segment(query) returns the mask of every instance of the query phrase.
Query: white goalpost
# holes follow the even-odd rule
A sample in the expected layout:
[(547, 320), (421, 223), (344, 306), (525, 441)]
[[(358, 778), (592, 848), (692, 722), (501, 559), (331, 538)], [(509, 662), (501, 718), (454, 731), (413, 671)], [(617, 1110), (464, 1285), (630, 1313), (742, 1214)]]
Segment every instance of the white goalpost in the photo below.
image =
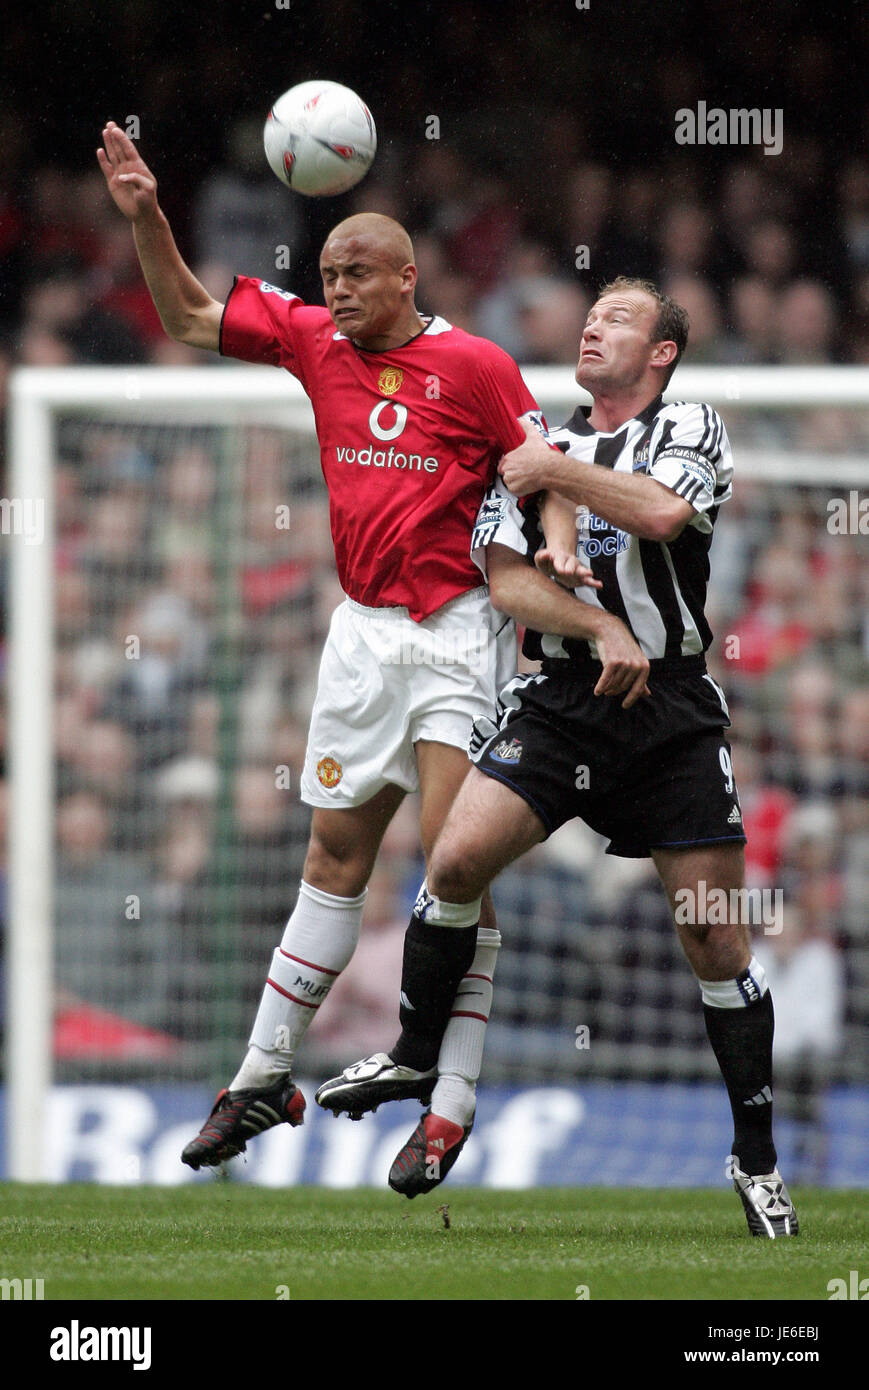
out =
[[(55, 896), (55, 766), (54, 739), (55, 597), (57, 584), (54, 488), (58, 418), (117, 422), (127, 427), (166, 425), (238, 428), (251, 425), (288, 429), (305, 438), (314, 470), (318, 454), (310, 405), (300, 385), (284, 372), (263, 368), (217, 365), (212, 368), (20, 368), (12, 375), (9, 417), (9, 498), (4, 508), (9, 584), (8, 744), (9, 748), (8, 922), (6, 981), (5, 1129), (6, 1177), (27, 1182), (49, 1177), (49, 1100), (53, 1083), (52, 1034), (56, 921), (64, 906)], [(727, 425), (756, 411), (789, 412), (825, 408), (869, 412), (869, 367), (684, 367), (676, 372), (665, 399), (706, 401), (720, 410)], [(829, 491), (831, 498), (845, 489), (869, 488), (869, 456), (857, 447), (837, 453), (749, 441), (734, 448), (737, 489), (741, 478), (771, 486), (788, 485)], [(575, 384), (570, 367), (522, 369), (525, 380), (551, 424), (560, 424), (585, 397)], [(20, 519), (30, 514), (40, 525), (28, 534)]]

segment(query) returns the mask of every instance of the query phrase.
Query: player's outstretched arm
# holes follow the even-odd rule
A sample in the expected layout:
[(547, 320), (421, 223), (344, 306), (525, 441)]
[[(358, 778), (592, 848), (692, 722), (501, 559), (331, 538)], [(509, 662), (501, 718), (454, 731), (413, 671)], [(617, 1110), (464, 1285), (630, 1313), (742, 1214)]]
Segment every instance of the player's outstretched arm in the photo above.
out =
[(97, 150), (97, 158), (106, 180), (109, 193), (122, 214), (131, 222), (136, 249), (148, 287), (166, 332), (170, 337), (196, 347), (217, 351), (223, 306), (209, 295), (184, 262), (177, 248), (168, 222), (158, 204), (156, 179), (131, 139), (111, 120), (103, 130), (103, 147)]
[(501, 459), (499, 471), (508, 489), (521, 498), (545, 489), (553, 489), (575, 503), (582, 504), (613, 525), (636, 536), (661, 542), (673, 542), (695, 515), (694, 508), (663, 483), (641, 473), (626, 474), (609, 469), (592, 467), (566, 456), (546, 443), (534, 427), (522, 420), (526, 441)]
[(622, 706), (627, 709), (648, 692), (649, 661), (627, 628), (619, 618), (603, 609), (581, 602), (528, 565), (525, 558), (507, 546), (492, 542), (487, 548), (487, 570), (492, 604), (500, 611), (510, 614), (516, 621), (537, 631), (552, 633), (574, 639), (594, 639), (602, 660), (603, 670), (594, 693), (623, 697)]

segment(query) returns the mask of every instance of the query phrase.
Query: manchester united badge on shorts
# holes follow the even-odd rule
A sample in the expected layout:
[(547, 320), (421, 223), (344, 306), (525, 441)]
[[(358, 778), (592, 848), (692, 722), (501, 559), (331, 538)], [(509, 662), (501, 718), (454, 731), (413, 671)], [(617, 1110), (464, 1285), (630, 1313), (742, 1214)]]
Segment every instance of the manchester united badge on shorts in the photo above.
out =
[(384, 396), (390, 396), (396, 393), (401, 387), (403, 380), (403, 372), (400, 368), (388, 367), (381, 371), (378, 381), (378, 389)]
[(332, 789), (341, 781), (343, 770), (340, 763), (332, 757), (328, 756), (322, 758), (318, 761), (316, 769), (318, 779), (325, 788)]

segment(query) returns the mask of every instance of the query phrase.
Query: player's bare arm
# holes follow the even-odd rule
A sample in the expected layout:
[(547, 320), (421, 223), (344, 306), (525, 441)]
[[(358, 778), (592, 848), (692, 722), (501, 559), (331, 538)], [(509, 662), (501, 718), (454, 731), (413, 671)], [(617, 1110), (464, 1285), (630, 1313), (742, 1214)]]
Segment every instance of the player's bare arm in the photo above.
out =
[(643, 474), (624, 474), (572, 460), (544, 442), (538, 431), (525, 425), (527, 440), (502, 459), (499, 470), (507, 487), (517, 496), (524, 497), (544, 489), (552, 489), (575, 503), (580, 503), (611, 524), (640, 538), (666, 542), (674, 541), (695, 514), (692, 506), (663, 484)]
[(132, 226), (135, 245), (149, 290), (168, 336), (194, 347), (218, 351), (220, 326), (224, 306), (210, 296), (180, 256), (168, 222), (158, 204), (156, 179), (131, 139), (111, 120), (103, 130), (103, 147), (97, 150), (97, 157), (113, 201)]
[[(649, 692), (647, 684), (649, 661), (625, 625), (614, 614), (579, 601), (526, 563), (525, 559), (509, 547), (492, 542), (487, 551), (487, 569), (492, 603), (500, 611), (508, 613), (518, 622), (533, 629), (579, 640), (594, 639), (604, 667), (595, 689), (597, 695), (623, 696), (622, 707), (628, 709)], [(585, 581), (592, 587), (599, 587), (599, 582), (590, 578)]]
[(581, 577), (589, 572), (576, 555), (576, 505), (556, 492), (547, 492), (539, 510), (541, 526), (544, 534), (544, 546), (534, 555), (534, 562), (538, 570), (547, 577), (572, 590), (584, 583), (590, 587), (601, 587), (599, 581), (592, 582)]
[[(542, 574), (572, 590), (584, 583), (600, 588), (600, 583), (581, 577), (591, 573), (581, 562), (576, 553), (576, 505), (559, 494), (550, 491), (545, 493), (539, 505), (539, 517), (545, 545), (534, 555), (534, 563)], [(523, 425), (534, 422), (523, 418)]]

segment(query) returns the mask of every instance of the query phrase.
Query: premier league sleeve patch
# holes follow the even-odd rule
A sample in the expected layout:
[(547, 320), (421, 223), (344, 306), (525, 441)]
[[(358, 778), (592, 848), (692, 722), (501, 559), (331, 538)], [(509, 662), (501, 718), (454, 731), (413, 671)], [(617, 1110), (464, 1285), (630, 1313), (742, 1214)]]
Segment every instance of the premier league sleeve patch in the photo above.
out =
[(262, 294), (273, 294), (288, 302), (298, 299), (298, 296), (291, 292), (287, 291), (275, 286), (269, 282), (261, 280), (258, 283), (259, 289)]
[(547, 433), (547, 428), (545, 419), (541, 410), (529, 410), (520, 418), (522, 421), (527, 420), (545, 437)]
[(485, 548), (494, 542), (506, 546), (522, 555), (527, 554), (528, 546), (523, 533), (522, 516), (514, 496), (506, 488), (500, 477), (487, 492), (480, 507), (472, 534), (470, 552), (473, 561), (484, 574), (487, 574)]

